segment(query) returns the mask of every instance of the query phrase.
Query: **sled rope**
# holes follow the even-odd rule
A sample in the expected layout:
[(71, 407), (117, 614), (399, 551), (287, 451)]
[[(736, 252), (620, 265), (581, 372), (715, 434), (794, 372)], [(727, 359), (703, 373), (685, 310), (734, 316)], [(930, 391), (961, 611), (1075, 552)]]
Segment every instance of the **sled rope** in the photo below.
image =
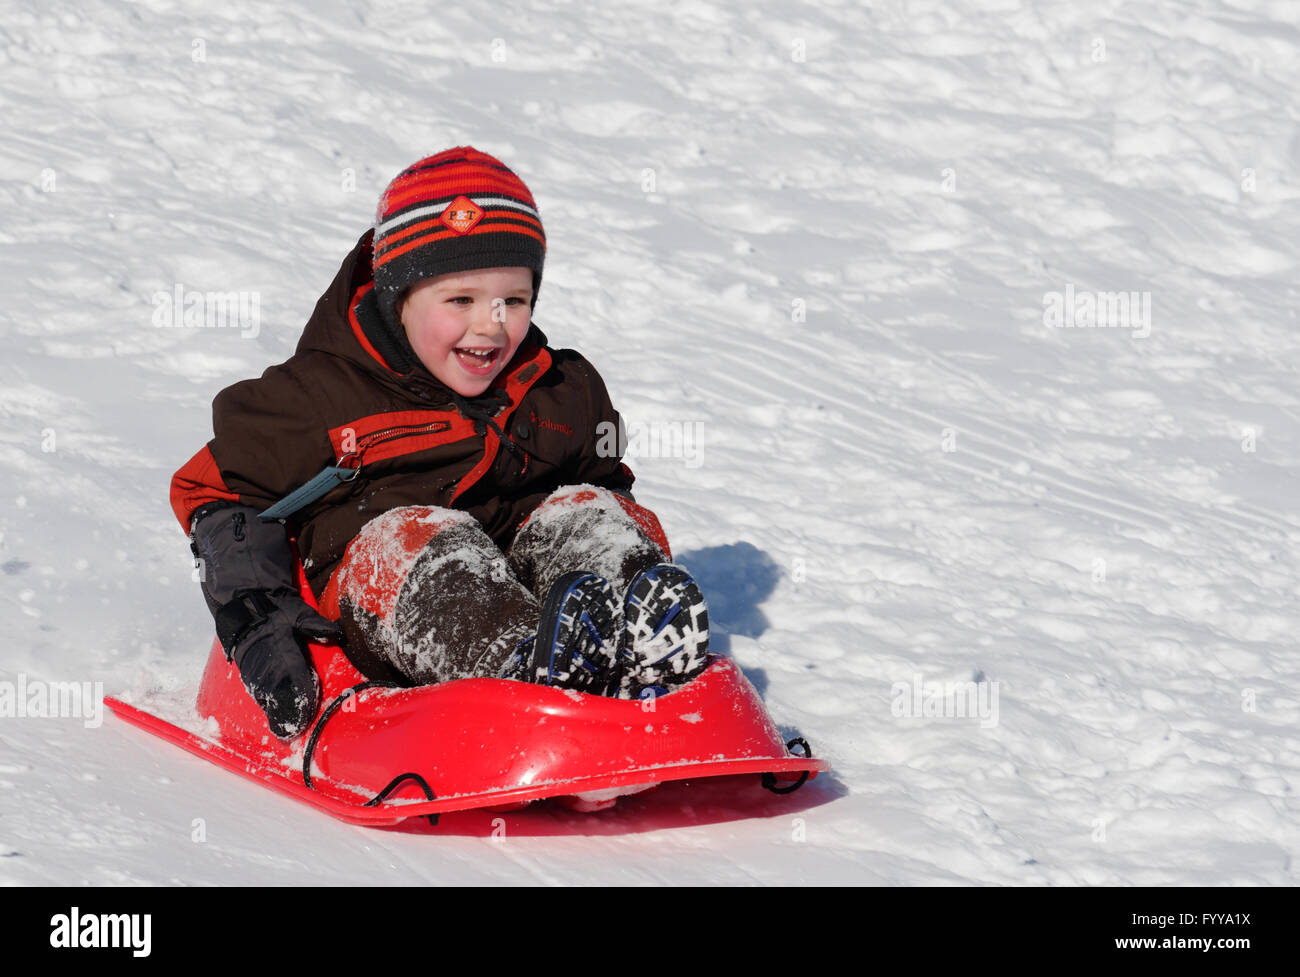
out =
[[(808, 770), (804, 770), (797, 781), (786, 787), (777, 787), (777, 778), (771, 773), (762, 774), (762, 786), (776, 794), (789, 794), (799, 789), (808, 779), (810, 774)], [(786, 743), (786, 749), (792, 752), (796, 745), (802, 746), (804, 752), (795, 755), (805, 758), (812, 758), (812, 753), (809, 744), (802, 738), (796, 737)]]
[[(367, 681), (345, 690), (330, 703), (322, 712), (313, 729), (304, 751), (302, 773), (305, 786), (315, 791), (310, 772), (311, 760), (317, 743), (326, 723), (346, 701), (362, 691), (372, 688), (399, 688), (399, 686), (377, 681)], [(425, 794), (427, 800), (436, 800), (436, 795), (422, 776), (414, 772), (408, 772), (397, 776), (373, 798), (361, 806), (376, 807), (390, 796), (399, 786), (408, 781), (414, 781)], [(426, 815), (431, 825), (438, 825), (439, 814), (435, 813)]]
[[(427, 800), (435, 800), (436, 796), (422, 776), (413, 772), (409, 772), (397, 776), (374, 798), (362, 805), (368, 807), (376, 806), (384, 800), (402, 784), (409, 780), (414, 781), (424, 792)], [(432, 819), (431, 823), (436, 824), (438, 815), (428, 815)]]

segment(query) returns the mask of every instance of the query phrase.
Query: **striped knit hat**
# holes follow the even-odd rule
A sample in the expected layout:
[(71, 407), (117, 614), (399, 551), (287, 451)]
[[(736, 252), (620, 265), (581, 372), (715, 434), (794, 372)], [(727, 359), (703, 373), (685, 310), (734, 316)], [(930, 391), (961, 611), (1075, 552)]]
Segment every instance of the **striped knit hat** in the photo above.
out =
[(396, 331), (400, 343), (405, 338), (395, 309), (402, 293), (421, 280), (452, 272), (495, 267), (525, 267), (532, 268), (535, 306), (544, 263), (545, 236), (534, 199), (524, 182), (497, 158), (466, 146), (453, 148), (418, 161), (400, 173), (383, 192), (377, 209), (373, 247), (373, 267), (376, 297), (385, 322)]

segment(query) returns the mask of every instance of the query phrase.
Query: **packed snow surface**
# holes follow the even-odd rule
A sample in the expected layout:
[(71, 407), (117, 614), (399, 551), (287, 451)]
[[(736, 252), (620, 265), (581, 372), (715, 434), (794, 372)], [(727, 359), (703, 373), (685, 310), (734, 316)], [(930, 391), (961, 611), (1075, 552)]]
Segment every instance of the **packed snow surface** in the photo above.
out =
[[(1300, 7), (1283, 0), (990, 0), (535, 3), (278, 3), (87, 2), (71, 5), (13, 0), (0, 24), (0, 335), (0, 597), (8, 635), (0, 664), (0, 883), (789, 882), (1067, 884), (1296, 883), (1300, 829), (1300, 562), (1297, 244), (1300, 239)], [(709, 598), (714, 647), (742, 666), (785, 735), (805, 737), (835, 770), (785, 798), (762, 791), (754, 778), (661, 787), (588, 815), (549, 805), (511, 814), (446, 816), (438, 829), (374, 830), (341, 824), (101, 715), (42, 717), (40, 690), (65, 681), (175, 703), (192, 698), (212, 630), (167, 493), (171, 473), (208, 440), (212, 395), (284, 358), (391, 176), (418, 157), (462, 143), (502, 156), (535, 192), (550, 247), (536, 319), (555, 345), (578, 348), (599, 368), (628, 423), (637, 487)], [(186, 325), (188, 295), (237, 292), (221, 326)]]

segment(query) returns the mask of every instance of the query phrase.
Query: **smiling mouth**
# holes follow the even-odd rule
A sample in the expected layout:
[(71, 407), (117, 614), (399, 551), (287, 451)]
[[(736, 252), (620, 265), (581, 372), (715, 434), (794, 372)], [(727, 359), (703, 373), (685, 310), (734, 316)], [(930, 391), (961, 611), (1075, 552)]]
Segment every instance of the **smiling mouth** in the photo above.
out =
[(500, 349), (495, 347), (481, 348), (462, 348), (454, 349), (459, 361), (468, 368), (478, 371), (493, 366), (496, 362), (501, 353)]

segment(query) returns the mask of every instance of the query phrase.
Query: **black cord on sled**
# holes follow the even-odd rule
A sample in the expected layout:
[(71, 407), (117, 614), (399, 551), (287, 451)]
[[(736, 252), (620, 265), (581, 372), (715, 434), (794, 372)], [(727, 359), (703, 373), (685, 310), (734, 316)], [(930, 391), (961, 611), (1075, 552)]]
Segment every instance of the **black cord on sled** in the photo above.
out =
[[(409, 780), (415, 782), (425, 794), (427, 800), (435, 800), (436, 796), (428, 784), (420, 774), (412, 772), (408, 772), (397, 776), (373, 799), (367, 802), (362, 806), (369, 807), (376, 806), (385, 799), (401, 785)], [(435, 814), (424, 815), (429, 819), (431, 825), (437, 826), (439, 815)]]
[[(809, 779), (810, 771), (804, 770), (797, 781), (790, 785), (783, 787), (777, 786), (777, 779), (773, 773), (763, 773), (761, 781), (763, 787), (777, 794), (789, 794), (799, 789)], [(809, 744), (803, 738), (797, 737), (785, 743), (787, 750), (792, 751), (796, 745), (801, 745), (804, 751), (800, 755), (804, 758), (812, 758), (812, 753)]]
[[(311, 761), (317, 743), (326, 723), (348, 699), (362, 691), (373, 687), (392, 688), (399, 687), (377, 681), (367, 681), (347, 689), (332, 701), (322, 712), (314, 727), (304, 750), (302, 773), (305, 785), (310, 789), (315, 790), (310, 773)], [(386, 799), (401, 785), (409, 780), (417, 783), (425, 794), (427, 800), (436, 800), (436, 795), (425, 780), (417, 773), (409, 772), (397, 776), (378, 794), (362, 806), (369, 807), (376, 806)], [(426, 815), (431, 825), (437, 826), (439, 815), (435, 813)]]

